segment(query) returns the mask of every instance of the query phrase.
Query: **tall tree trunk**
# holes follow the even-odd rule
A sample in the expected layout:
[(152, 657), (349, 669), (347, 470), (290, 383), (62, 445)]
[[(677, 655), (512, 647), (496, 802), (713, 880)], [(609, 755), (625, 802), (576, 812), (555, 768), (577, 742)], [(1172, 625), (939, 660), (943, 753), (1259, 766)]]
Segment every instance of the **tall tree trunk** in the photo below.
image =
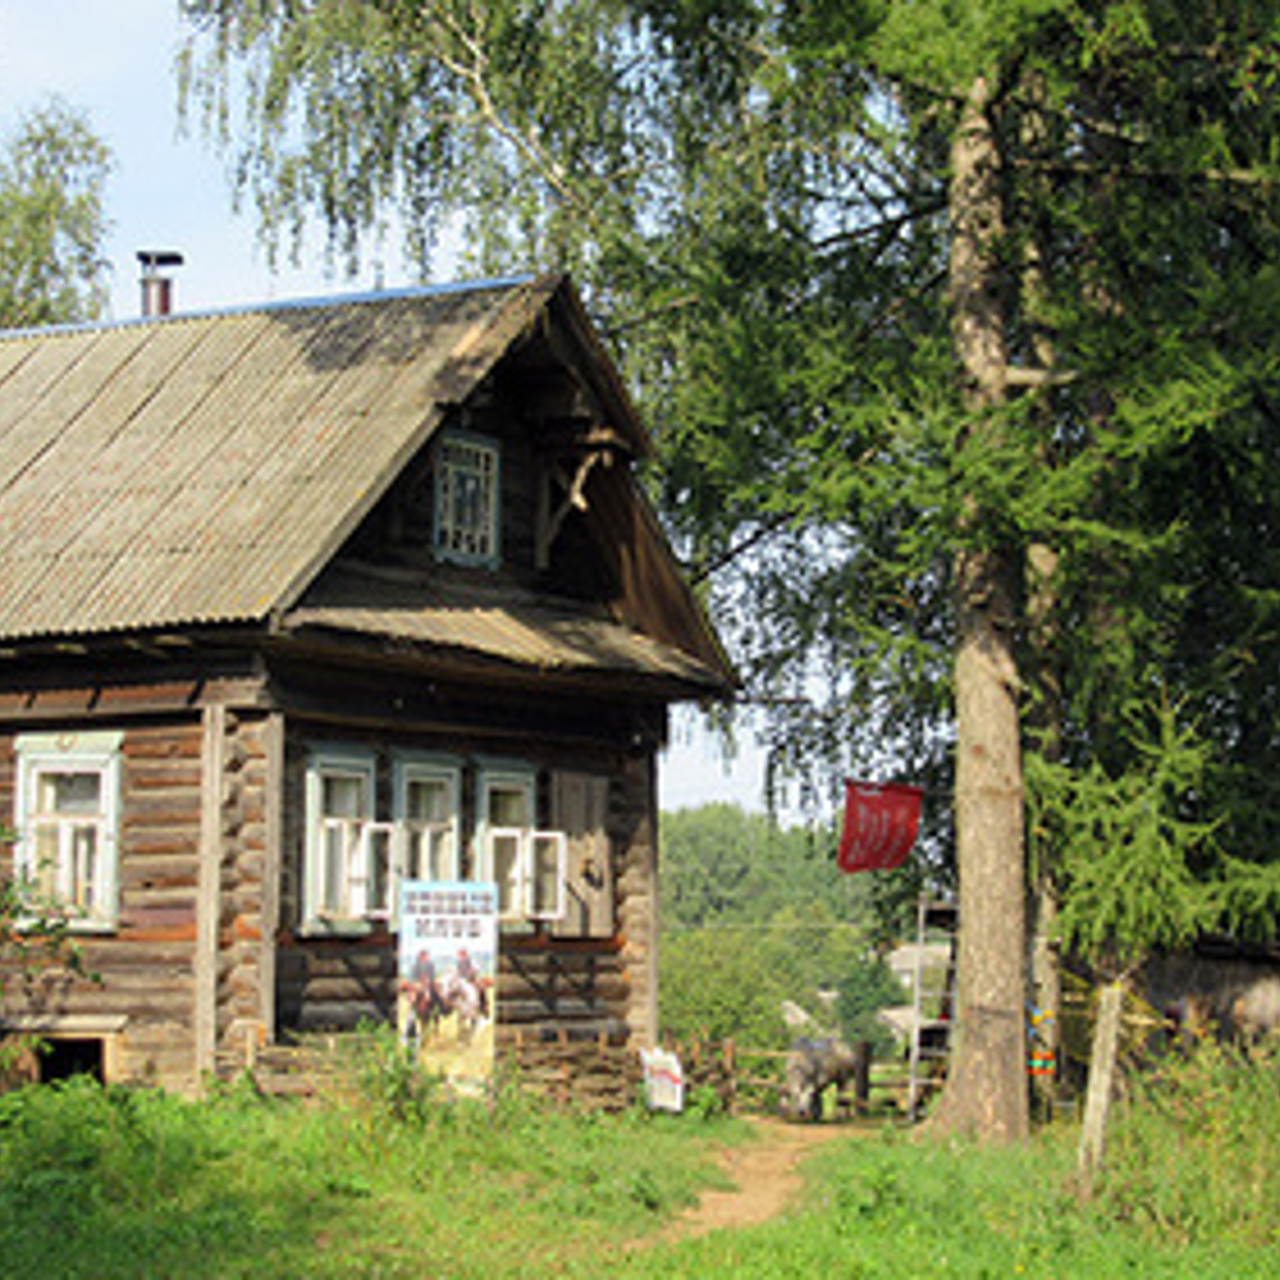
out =
[[(956, 822), (960, 899), (958, 998), (950, 1073), (935, 1119), (936, 1128), (992, 1141), (1022, 1140), (1029, 1128), (1024, 1025), (1026, 917), (1023, 798), (1017, 668), (1013, 648), (1016, 581), (1014, 556), (975, 535), (985, 514), (975, 500), (967, 512), (970, 536), (954, 567), (958, 634), (955, 673), (957, 709)], [(1003, 230), (998, 143), (990, 120), (990, 83), (981, 78), (974, 83), (952, 149), (952, 290), (954, 338), (972, 418), (964, 449), (988, 448), (999, 429), (996, 415), (1006, 396), (1007, 358), (998, 259)]]
[[(1024, 671), (1029, 693), (1024, 724), (1042, 760), (1057, 764), (1062, 754), (1063, 689), (1057, 590), (1061, 558), (1056, 548), (1043, 540), (1033, 540), (1026, 550), (1025, 583), (1027, 654)], [(1028, 858), (1033, 879), (1029, 903), (1029, 995), (1035, 1018), (1034, 1046), (1040, 1053), (1041, 1067), (1031, 1080), (1039, 1115), (1050, 1118), (1057, 1089), (1057, 1068), (1061, 1047), (1061, 968), (1056, 934), (1059, 899), (1057, 850), (1049, 838), (1038, 841), (1038, 856)], [(1052, 195), (1046, 174), (1025, 178), (1029, 188), (1031, 212), (1024, 243), (1019, 307), (1032, 365), (1031, 394), (1040, 396), (1032, 409), (1040, 431), (1039, 462), (1050, 468), (1058, 464), (1053, 443), (1054, 411), (1050, 389), (1059, 362), (1052, 329), (1047, 225), (1043, 208)], [(1052, 154), (1045, 109), (1046, 89), (1042, 73), (1031, 73), (1022, 86), (1024, 109), (1019, 138), (1023, 154), (1033, 159)]]

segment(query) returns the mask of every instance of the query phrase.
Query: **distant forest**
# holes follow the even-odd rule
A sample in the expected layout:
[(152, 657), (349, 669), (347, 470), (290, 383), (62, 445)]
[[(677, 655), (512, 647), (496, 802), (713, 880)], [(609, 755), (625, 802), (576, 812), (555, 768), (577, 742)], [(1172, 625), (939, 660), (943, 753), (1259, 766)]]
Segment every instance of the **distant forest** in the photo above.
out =
[(876, 1009), (906, 998), (877, 954), (896, 935), (897, 903), (915, 892), (907, 882), (842, 874), (834, 860), (836, 832), (780, 827), (767, 815), (747, 813), (738, 805), (716, 804), (661, 815), (660, 983), (663, 1029), (678, 1039), (733, 1040), (754, 1047), (785, 1047), (797, 1033), (782, 1020), (783, 1002), (791, 1001), (816, 1019), (815, 1030), (839, 1032), (851, 1038), (872, 1038), (887, 1048), (883, 1031), (873, 1022)]

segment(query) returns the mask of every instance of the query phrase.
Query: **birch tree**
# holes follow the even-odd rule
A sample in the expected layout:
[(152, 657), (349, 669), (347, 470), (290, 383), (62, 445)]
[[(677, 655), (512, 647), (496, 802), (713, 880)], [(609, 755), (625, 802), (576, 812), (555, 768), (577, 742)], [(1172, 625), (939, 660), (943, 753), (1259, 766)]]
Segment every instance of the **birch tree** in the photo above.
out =
[[(1214, 0), (1191, 11), (1171, 0), (924, 0), (865, 4), (818, 0), (440, 0), (183, 0), (192, 28), (187, 97), (236, 159), (242, 190), (284, 251), (307, 215), (319, 214), (338, 264), (357, 262), (395, 208), (427, 274), (430, 247), (447, 230), (462, 238), (466, 268), (570, 266), (580, 277), (656, 428), (661, 460), (651, 480), (695, 573), (705, 579), (767, 722), (779, 773), (835, 781), (843, 770), (893, 771), (956, 799), (936, 806), (915, 875), (939, 881), (958, 874), (962, 905), (959, 1035), (939, 1125), (1014, 1141), (1025, 1132), (1026, 869), (1063, 898), (1101, 889), (1081, 849), (1128, 838), (1098, 813), (1065, 814), (1062, 797), (1105, 794), (1069, 782), (1102, 775), (1120, 788), (1151, 765), (1126, 728), (1135, 707), (1171, 706), (1211, 763), (1168, 803), (1191, 825), (1213, 812), (1215, 837), (1177, 853), (1222, 922), (1262, 929), (1280, 897), (1274, 863), (1280, 770), (1276, 527), (1277, 363), (1277, 6)], [(1151, 877), (1107, 882), (1113, 901), (1161, 892)], [(1106, 909), (1119, 932), (1151, 914)]]
[(0, 149), (0, 323), (11, 328), (97, 318), (105, 307), (107, 267), (101, 250), (107, 227), (104, 203), (105, 184), (111, 167), (110, 152), (83, 114), (56, 100), (25, 113)]

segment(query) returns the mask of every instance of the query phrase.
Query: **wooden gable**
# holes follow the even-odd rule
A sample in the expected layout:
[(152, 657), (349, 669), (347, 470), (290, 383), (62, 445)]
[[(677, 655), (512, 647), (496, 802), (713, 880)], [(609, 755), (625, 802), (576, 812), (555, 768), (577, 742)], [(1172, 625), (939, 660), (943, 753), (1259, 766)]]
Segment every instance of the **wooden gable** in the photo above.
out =
[[(650, 446), (603, 352), (593, 340), (579, 301), (562, 283), (547, 304), (463, 400), (443, 407), (438, 426), (283, 620), (286, 632), (337, 635), (344, 631), (427, 648), (473, 649), (485, 659), (526, 667), (543, 680), (551, 670), (598, 678), (607, 672), (648, 683), (660, 697), (705, 697), (725, 692), (733, 680), (726, 657), (687, 585), (632, 470)], [(440, 453), (452, 438), (489, 444), (501, 455), (498, 551), (491, 564), (457, 565), (442, 560), (434, 545)]]
[[(0, 643), (40, 647), (72, 637), (113, 637), (246, 624), (283, 637), (299, 626), (336, 635), (351, 612), (348, 592), (337, 612), (327, 574), (372, 567), (375, 596), (391, 577), (398, 589), (398, 615), (364, 609), (356, 631), (429, 647), (434, 626), (403, 625), (410, 579), (432, 586), (423, 608), (452, 607), (465, 623), (467, 602), (439, 598), (455, 588), (507, 592), (516, 606), (546, 604), (553, 619), (585, 604), (584, 625), (609, 632), (611, 644), (583, 647), (575, 662), (585, 673), (608, 674), (610, 651), (634, 649), (623, 668), (633, 677), (648, 672), (662, 697), (703, 697), (725, 691), (733, 681), (725, 656), (687, 586), (630, 468), (649, 449), (646, 438), (568, 280), (549, 277), (163, 319), (118, 327), (0, 336)], [(452, 429), (492, 436), (504, 449), (502, 553), (491, 574), (455, 573), (431, 557), (432, 479), (442, 441)], [(537, 631), (541, 614), (526, 609), (516, 628)], [(482, 647), (487, 657), (503, 656), (491, 632)], [(518, 665), (527, 657), (518, 646), (505, 656)], [(641, 649), (662, 657), (636, 661)]]

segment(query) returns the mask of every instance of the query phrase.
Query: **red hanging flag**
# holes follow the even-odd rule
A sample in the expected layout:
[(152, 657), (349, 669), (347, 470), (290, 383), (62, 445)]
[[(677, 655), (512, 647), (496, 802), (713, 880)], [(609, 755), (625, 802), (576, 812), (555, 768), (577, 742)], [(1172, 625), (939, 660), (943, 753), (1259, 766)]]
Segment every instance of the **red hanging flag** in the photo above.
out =
[(901, 784), (871, 784), (846, 780), (846, 800), (842, 835), (837, 857), (838, 866), (847, 873), (896, 869), (904, 862), (915, 842), (918, 830), (923, 792), (922, 788)]

